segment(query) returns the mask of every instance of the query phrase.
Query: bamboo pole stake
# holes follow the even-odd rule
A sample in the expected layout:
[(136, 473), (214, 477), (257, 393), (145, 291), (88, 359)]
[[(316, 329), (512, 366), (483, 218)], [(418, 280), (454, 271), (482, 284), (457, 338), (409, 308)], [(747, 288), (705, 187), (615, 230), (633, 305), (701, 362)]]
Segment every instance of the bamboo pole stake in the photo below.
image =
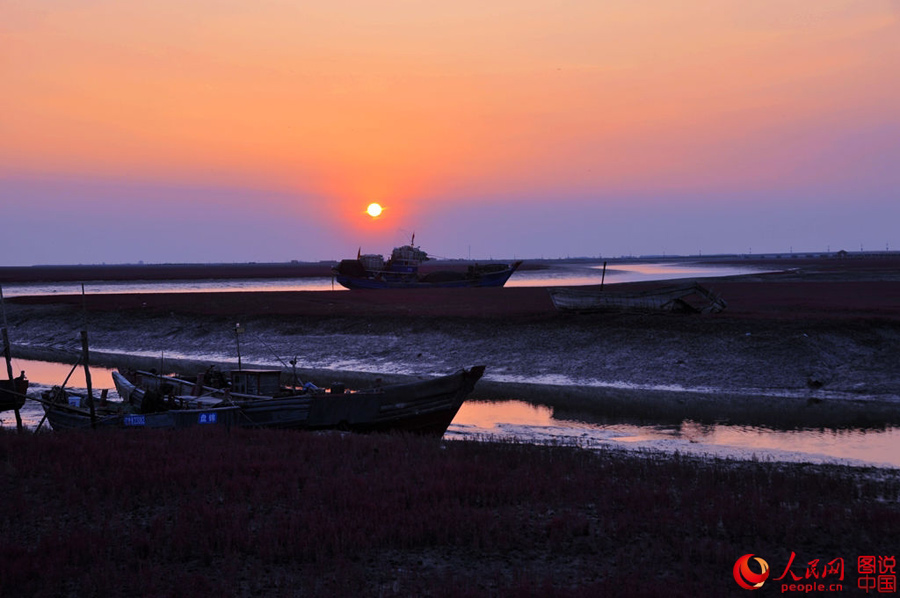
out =
[(238, 364), (238, 370), (240, 371), (242, 370), (242, 366), (240, 348), (240, 336), (244, 331), (244, 329), (239, 322), (235, 326), (235, 335), (237, 348)]
[(96, 417), (95, 408), (92, 391), (92, 383), (90, 371), (90, 365), (88, 341), (86, 305), (86, 300), (84, 286), (82, 282), (83, 316), (83, 329), (81, 330), (82, 352), (83, 358), (82, 358), (85, 374), (87, 390), (87, 398), (89, 406), (91, 419), (91, 427), (96, 428)]

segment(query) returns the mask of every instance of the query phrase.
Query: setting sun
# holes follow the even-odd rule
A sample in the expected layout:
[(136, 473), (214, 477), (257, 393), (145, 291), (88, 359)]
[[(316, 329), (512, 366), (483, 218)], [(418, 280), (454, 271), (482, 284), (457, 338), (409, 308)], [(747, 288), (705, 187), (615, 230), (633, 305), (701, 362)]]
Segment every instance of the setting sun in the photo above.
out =
[(372, 203), (367, 206), (366, 212), (373, 218), (380, 216), (382, 212), (382, 207), (377, 203)]

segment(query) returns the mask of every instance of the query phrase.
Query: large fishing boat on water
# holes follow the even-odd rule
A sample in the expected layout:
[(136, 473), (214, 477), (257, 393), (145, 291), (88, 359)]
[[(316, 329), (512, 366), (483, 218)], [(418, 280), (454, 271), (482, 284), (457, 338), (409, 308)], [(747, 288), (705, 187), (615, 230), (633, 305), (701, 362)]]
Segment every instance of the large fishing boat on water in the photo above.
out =
[(478, 264), (469, 265), (463, 270), (439, 270), (423, 273), (419, 271), (420, 264), (430, 259), (426, 252), (414, 245), (414, 234), (410, 244), (394, 248), (390, 258), (386, 262), (381, 254), (362, 254), (358, 252), (357, 259), (344, 259), (333, 270), (336, 282), (349, 289), (426, 288), (483, 287), (502, 287), (523, 262)]

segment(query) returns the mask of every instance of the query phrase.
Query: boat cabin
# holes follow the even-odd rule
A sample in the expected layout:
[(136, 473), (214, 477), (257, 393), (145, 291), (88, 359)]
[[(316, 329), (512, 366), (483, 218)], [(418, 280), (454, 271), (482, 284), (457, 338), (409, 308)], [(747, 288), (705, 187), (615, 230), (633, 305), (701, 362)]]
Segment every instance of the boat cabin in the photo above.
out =
[(393, 249), (391, 257), (388, 263), (388, 267), (391, 272), (398, 273), (406, 273), (415, 274), (418, 270), (419, 265), (423, 262), (429, 260), (427, 253), (411, 245), (405, 245)]
[(242, 370), (231, 370), (231, 390), (236, 393), (253, 395), (272, 396), (278, 393), (280, 389), (281, 370), (243, 369)]
[(359, 261), (362, 265), (364, 269), (370, 272), (379, 272), (384, 270), (385, 264), (383, 256), (379, 254), (364, 254), (359, 257)]

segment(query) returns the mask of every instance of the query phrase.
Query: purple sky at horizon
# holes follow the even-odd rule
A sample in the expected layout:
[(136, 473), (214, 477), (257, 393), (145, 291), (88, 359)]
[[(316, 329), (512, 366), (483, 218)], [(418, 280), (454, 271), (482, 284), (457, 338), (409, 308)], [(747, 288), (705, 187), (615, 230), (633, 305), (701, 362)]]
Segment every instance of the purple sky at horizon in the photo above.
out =
[[(38, 5), (4, 4), (1, 9), (0, 202), (4, 218), (0, 265), (139, 262), (263, 262), (336, 260), (363, 252), (387, 253), (415, 233), (417, 243), (432, 255), (454, 258), (513, 258), (900, 249), (900, 1), (792, 0), (768, 4), (736, 0), (567, 3), (526, 0), (432, 6), (401, 1), (376, 7), (362, 0), (339, 0), (326, 6), (299, 6), (279, 0), (181, 3), (49, 0)], [(371, 200), (386, 208), (377, 220), (364, 214)]]

